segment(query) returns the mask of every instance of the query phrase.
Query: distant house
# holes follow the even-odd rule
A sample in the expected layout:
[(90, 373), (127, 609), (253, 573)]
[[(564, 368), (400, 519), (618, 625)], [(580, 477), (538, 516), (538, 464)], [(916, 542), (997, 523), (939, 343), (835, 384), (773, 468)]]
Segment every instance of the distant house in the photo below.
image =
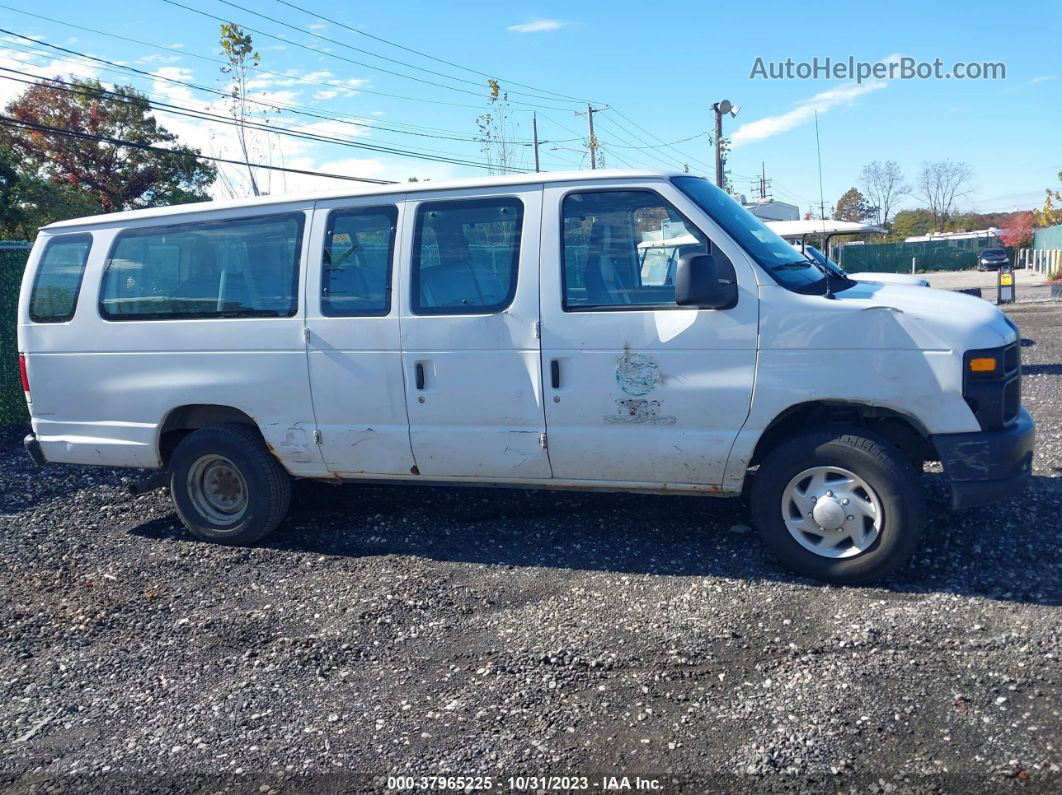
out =
[(757, 202), (746, 202), (743, 196), (741, 198), (743, 206), (759, 218), (766, 221), (787, 221), (800, 219), (798, 206), (784, 202), (772, 200)]

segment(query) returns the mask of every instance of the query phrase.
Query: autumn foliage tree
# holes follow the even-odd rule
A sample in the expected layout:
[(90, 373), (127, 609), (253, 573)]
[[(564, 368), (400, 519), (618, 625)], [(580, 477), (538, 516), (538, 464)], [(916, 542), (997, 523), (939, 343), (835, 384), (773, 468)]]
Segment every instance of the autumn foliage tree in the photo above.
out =
[[(6, 114), (25, 125), (6, 127), (1, 142), (17, 159), (26, 176), (76, 193), (106, 212), (203, 200), (217, 173), (213, 166), (200, 160), (198, 150), (176, 144), (176, 136), (164, 128), (152, 114), (149, 99), (131, 87), (116, 86), (106, 90), (98, 80), (72, 78), (68, 81), (44, 80), (32, 86), (7, 106)], [(167, 149), (165, 153), (116, 144), (116, 140)], [(93, 137), (66, 136), (55, 130), (69, 130)]]
[(835, 206), (833, 216), (835, 220), (855, 222), (862, 222), (875, 215), (875, 208), (871, 207), (867, 200), (856, 188), (852, 187), (841, 196)]
[(1017, 248), (1029, 245), (1032, 241), (1033, 237), (1034, 216), (1032, 212), (1016, 213), (1001, 231), (1000, 238), (1005, 246)]

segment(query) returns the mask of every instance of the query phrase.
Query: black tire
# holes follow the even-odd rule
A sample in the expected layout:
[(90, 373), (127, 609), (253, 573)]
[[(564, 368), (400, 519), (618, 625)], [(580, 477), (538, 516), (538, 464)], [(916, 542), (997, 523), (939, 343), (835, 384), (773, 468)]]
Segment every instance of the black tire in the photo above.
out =
[[(256, 543), (277, 527), (288, 511), (291, 489), (290, 476), (266, 447), (256, 428), (238, 424), (220, 424), (196, 430), (183, 439), (174, 452), (170, 464), (170, 490), (178, 513), (185, 526), (199, 539), (226, 545), (244, 546)], [(205, 498), (194, 493), (203, 491), (204, 486), (196, 487), (195, 483), (202, 484), (209, 478), (212, 464), (225, 483), (232, 485), (228, 495), (234, 495), (231, 515), (224, 515), (222, 510), (215, 510), (213, 515), (203, 508)]]
[[(853, 585), (864, 584), (886, 577), (907, 562), (920, 541), (925, 519), (925, 504), (919, 474), (899, 448), (887, 441), (857, 428), (825, 427), (807, 431), (780, 444), (770, 452), (754, 476), (751, 491), (753, 521), (764, 543), (779, 561), (799, 573), (831, 583)], [(782, 506), (783, 495), (791, 480), (807, 469), (816, 466), (837, 466), (855, 474), (871, 488), (880, 502), (882, 523), (876, 539), (863, 551), (844, 558), (824, 557), (803, 547), (786, 527)]]

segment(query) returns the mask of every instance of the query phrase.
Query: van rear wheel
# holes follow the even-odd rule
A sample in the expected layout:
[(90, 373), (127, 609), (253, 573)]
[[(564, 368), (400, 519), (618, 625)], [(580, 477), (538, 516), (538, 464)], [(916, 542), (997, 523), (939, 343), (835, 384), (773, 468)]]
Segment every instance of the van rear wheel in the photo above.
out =
[(237, 424), (219, 424), (194, 431), (179, 444), (171, 459), (170, 489), (178, 513), (184, 525), (197, 537), (207, 541), (229, 545), (251, 545), (262, 539), (282, 521), (290, 504), (290, 477), (267, 448), (255, 428)]
[(781, 444), (767, 456), (755, 476), (751, 493), (754, 522), (765, 544), (780, 561), (801, 574), (837, 584), (864, 584), (887, 576), (905, 563), (917, 547), (923, 530), (925, 506), (918, 474), (903, 452), (887, 441), (857, 428), (824, 428), (808, 431)]

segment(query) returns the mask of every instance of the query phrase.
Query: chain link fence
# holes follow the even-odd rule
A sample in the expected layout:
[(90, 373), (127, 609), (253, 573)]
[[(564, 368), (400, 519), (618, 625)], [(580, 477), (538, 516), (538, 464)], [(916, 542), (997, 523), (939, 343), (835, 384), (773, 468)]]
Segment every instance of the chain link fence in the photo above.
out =
[[(849, 244), (841, 247), (839, 264), (850, 272), (911, 273), (913, 259), (917, 272), (972, 270), (978, 266), (978, 255), (983, 249), (1003, 247), (997, 238), (972, 238), (904, 243), (868, 244)], [(1015, 249), (1006, 247), (1011, 262), (1015, 261)]]
[(28, 417), (20, 376), (17, 357), (17, 310), (21, 280), (29, 253), (30, 244), (22, 241), (0, 241), (0, 426), (27, 423)]

